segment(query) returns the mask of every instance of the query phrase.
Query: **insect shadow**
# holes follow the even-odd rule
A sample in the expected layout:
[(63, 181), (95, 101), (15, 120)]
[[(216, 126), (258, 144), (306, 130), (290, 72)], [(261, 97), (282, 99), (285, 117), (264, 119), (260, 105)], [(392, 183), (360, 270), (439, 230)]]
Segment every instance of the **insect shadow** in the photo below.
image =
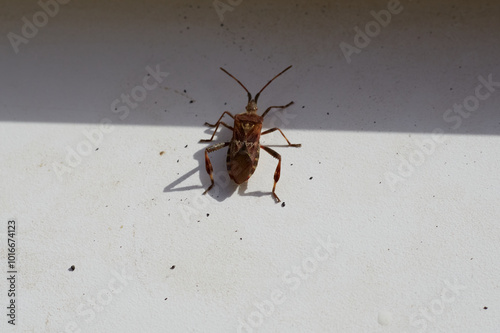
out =
[[(204, 148), (197, 151), (192, 157), (197, 161), (199, 165), (187, 172), (165, 187), (163, 191), (164, 193), (173, 192), (193, 191), (193, 195), (201, 195), (206, 186), (207, 185), (202, 185), (207, 182), (204, 176), (205, 170)], [(232, 195), (238, 187), (236, 183), (230, 182), (223, 160), (213, 163), (220, 170), (224, 170), (224, 172), (218, 172), (215, 176), (217, 183), (214, 187), (214, 192), (209, 194), (218, 201), (223, 201)], [(182, 186), (182, 184), (198, 173), (201, 185), (192, 185)]]
[[(230, 180), (228, 173), (227, 173), (225, 161), (223, 157), (225, 153), (224, 151), (216, 152), (214, 153), (222, 155), (220, 157), (214, 160), (214, 168), (219, 171), (215, 173), (214, 177), (216, 181), (214, 187), (209, 195), (219, 202), (223, 201), (230, 197), (238, 190), (238, 195), (243, 196), (252, 196), (256, 197), (269, 196), (271, 192), (256, 191), (246, 192), (247, 188), (247, 182), (239, 185)], [(164, 187), (163, 193), (178, 192), (184, 192), (191, 191), (196, 195), (200, 195), (206, 187), (207, 180), (205, 174), (205, 168), (204, 147), (195, 153), (193, 157), (198, 163), (199, 165), (182, 175), (171, 183)], [(198, 173), (201, 185), (192, 185), (182, 186), (182, 184)], [(215, 135), (221, 138), (226, 136), (227, 132)], [(286, 145), (268, 145), (271, 147), (286, 147)], [(211, 133), (209, 128), (205, 133)]]

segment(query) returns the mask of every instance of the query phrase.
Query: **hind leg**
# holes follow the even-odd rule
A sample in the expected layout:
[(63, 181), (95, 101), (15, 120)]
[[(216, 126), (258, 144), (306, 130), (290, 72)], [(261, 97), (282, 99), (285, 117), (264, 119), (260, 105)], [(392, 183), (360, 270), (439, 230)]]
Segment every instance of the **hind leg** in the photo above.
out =
[(213, 168), (210, 160), (208, 156), (208, 153), (214, 152), (227, 146), (231, 143), (230, 142), (226, 142), (224, 143), (220, 143), (210, 146), (205, 149), (205, 158), (206, 170), (210, 177), (211, 183), (211, 184), (203, 194), (206, 194), (209, 190), (213, 188), (214, 184), (213, 172)]
[(279, 154), (275, 151), (268, 147), (261, 145), (260, 147), (270, 154), (272, 156), (277, 159), (278, 159), (278, 164), (275, 171), (274, 176), (274, 183), (272, 191), (272, 194), (276, 201), (279, 202), (281, 201), (278, 197), (275, 192), (276, 185), (280, 178), (281, 164), (281, 155)]

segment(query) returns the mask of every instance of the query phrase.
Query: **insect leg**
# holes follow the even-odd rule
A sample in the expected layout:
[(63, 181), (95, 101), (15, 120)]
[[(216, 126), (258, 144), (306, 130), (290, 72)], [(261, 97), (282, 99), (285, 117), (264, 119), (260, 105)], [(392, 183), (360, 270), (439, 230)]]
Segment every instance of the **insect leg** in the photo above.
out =
[(271, 133), (277, 130), (280, 132), (287, 142), (289, 146), (296, 147), (301, 147), (301, 144), (291, 144), (284, 134), (281, 130), (282, 129), (277, 128), (274, 128), (267, 130), (261, 133), (261, 135), (263, 135)]
[(208, 156), (208, 153), (214, 152), (227, 146), (231, 143), (229, 142), (225, 142), (223, 143), (219, 143), (206, 148), (205, 151), (205, 158), (206, 170), (209, 175), (211, 180), (211, 184), (209, 187), (203, 194), (205, 194), (214, 186), (213, 169), (212, 165)]
[(282, 109), (286, 108), (294, 103), (293, 101), (284, 106), (272, 106), (268, 107), (262, 115), (262, 117), (266, 117), (264, 116), (273, 108), (277, 108)]
[(216, 133), (219, 126), (222, 125), (231, 130), (232, 131), (234, 130), (233, 127), (230, 126), (223, 122), (219, 120), (217, 123), (216, 127), (213, 133), (213, 134), (210, 139), (202, 139), (198, 142), (208, 142), (212, 141)]
[(280, 178), (281, 164), (281, 156), (275, 151), (268, 147), (261, 145), (260, 147), (263, 149), (275, 158), (278, 159), (278, 164), (274, 174), (274, 183), (273, 187), (272, 192), (273, 197), (278, 201), (276, 202), (280, 202), (280, 200), (276, 194), (275, 191), (276, 184)]
[(227, 114), (232, 118), (234, 119), (234, 117), (230, 112), (226, 111), (225, 110), (219, 119), (216, 124), (211, 124), (207, 122), (205, 122), (205, 125), (211, 127), (216, 127), (219, 123), (225, 114)]

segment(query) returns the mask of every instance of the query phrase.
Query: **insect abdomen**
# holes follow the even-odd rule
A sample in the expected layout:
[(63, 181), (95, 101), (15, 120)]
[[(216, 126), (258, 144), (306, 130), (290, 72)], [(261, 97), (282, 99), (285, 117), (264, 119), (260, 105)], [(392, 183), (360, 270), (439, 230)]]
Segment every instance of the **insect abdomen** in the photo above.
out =
[(248, 151), (246, 144), (244, 143), (238, 151), (234, 154), (235, 149), (234, 148), (239, 145), (236, 144), (232, 145), (228, 151), (226, 163), (227, 163), (227, 169), (230, 177), (236, 184), (240, 184), (248, 180), (254, 172), (258, 164), (259, 152), (258, 150), (252, 153)]

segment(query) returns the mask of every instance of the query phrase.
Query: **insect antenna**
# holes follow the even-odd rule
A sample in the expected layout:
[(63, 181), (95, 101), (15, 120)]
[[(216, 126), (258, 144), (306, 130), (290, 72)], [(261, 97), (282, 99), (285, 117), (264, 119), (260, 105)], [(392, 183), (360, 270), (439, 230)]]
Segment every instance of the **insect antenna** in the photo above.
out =
[(221, 66), (220, 69), (226, 73), (228, 75), (238, 82), (244, 89), (247, 92), (248, 96), (248, 102), (250, 102), (252, 98), (251, 94), (243, 84), (231, 74), (223, 68)]
[(274, 80), (282, 74), (292, 67), (292, 65), (291, 65), (278, 74), (267, 83), (255, 96), (255, 102), (257, 102), (259, 96), (262, 91)]

